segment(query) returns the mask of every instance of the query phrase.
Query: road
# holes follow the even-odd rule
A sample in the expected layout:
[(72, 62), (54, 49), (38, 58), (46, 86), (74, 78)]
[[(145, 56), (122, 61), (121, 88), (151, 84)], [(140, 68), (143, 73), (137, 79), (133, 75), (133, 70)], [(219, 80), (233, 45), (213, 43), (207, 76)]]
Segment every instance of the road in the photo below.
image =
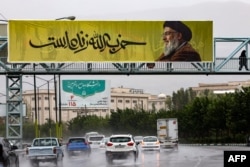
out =
[[(71, 158), (65, 157), (63, 161), (63, 167), (97, 167), (95, 166), (102, 167), (167, 167), (216, 167), (214, 166), (220, 167), (224, 166), (223, 162), (224, 150), (237, 150), (246, 151), (246, 150), (250, 151), (250, 147), (242, 146), (203, 146), (191, 145), (193, 146), (187, 145), (179, 145), (178, 149), (171, 149), (161, 150), (160, 152), (156, 151), (146, 151), (140, 152), (138, 160), (135, 163), (132, 159), (122, 160), (114, 160), (113, 164), (109, 166), (106, 162), (105, 157), (104, 150), (94, 149), (93, 148), (92, 153), (89, 158), (85, 157), (85, 158), (77, 156)], [(25, 158), (20, 158), (20, 167), (31, 167)], [(55, 164), (44, 163), (40, 163), (39, 167), (53, 167)]]

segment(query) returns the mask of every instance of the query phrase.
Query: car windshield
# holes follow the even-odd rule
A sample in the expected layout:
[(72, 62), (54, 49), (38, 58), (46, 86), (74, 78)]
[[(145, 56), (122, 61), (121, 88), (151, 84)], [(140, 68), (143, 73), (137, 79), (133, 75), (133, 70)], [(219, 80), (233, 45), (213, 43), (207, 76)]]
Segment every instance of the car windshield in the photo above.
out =
[(156, 142), (157, 140), (157, 138), (155, 137), (147, 137), (149, 138), (144, 138), (143, 141), (146, 142)]

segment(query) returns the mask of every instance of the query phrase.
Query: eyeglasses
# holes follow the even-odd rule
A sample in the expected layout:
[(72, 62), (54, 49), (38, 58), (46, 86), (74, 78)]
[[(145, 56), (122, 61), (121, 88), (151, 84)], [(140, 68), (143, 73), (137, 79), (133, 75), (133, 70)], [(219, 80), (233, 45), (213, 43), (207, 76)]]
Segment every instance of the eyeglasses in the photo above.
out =
[(162, 36), (172, 35), (170, 34), (174, 33), (179, 33), (175, 31), (167, 31), (163, 33), (162, 32)]

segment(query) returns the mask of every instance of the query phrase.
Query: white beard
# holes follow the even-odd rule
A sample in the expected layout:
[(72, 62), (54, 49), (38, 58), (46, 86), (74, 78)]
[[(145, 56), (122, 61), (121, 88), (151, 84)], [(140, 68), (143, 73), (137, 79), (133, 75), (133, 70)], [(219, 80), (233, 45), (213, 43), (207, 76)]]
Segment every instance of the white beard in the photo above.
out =
[(164, 55), (167, 56), (174, 52), (179, 46), (180, 43), (179, 43), (178, 39), (174, 39), (170, 41), (169, 42), (167, 46), (165, 46), (164, 51)]

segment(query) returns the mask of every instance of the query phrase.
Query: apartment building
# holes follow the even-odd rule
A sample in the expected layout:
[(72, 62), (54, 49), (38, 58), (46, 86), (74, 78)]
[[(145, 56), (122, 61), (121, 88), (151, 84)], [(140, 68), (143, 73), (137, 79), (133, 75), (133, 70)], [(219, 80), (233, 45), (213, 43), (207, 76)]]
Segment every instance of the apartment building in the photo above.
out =
[(245, 80), (247, 81), (231, 81), (227, 83), (200, 83), (199, 82), (198, 87), (191, 87), (192, 90), (198, 93), (196, 94), (199, 95), (206, 90), (208, 90), (216, 94), (220, 94), (231, 93), (235, 92), (237, 90), (241, 90), (243, 86), (244, 87), (249, 87), (250, 85), (250, 80)]
[(43, 124), (47, 122), (47, 120), (51, 119), (58, 122), (61, 115), (61, 121), (65, 122), (70, 120), (78, 116), (83, 115), (95, 115), (103, 117), (107, 116), (111, 114), (111, 112), (116, 112), (118, 108), (121, 109), (126, 109), (126, 108), (130, 109), (150, 111), (152, 110), (157, 112), (161, 109), (166, 109), (166, 94), (154, 95), (145, 92), (141, 89), (127, 88), (120, 87), (116, 88), (111, 88), (111, 92), (110, 103), (108, 108), (98, 108), (90, 107), (82, 106), (84, 107), (60, 108), (55, 105), (57, 100), (57, 105), (59, 99), (56, 99), (54, 90), (40, 89), (39, 88), (39, 92), (36, 92), (36, 106), (35, 102), (34, 90), (25, 90), (23, 93), (23, 101), (26, 105), (27, 114), (26, 117), (28, 121), (33, 121), (37, 118), (39, 124)]

